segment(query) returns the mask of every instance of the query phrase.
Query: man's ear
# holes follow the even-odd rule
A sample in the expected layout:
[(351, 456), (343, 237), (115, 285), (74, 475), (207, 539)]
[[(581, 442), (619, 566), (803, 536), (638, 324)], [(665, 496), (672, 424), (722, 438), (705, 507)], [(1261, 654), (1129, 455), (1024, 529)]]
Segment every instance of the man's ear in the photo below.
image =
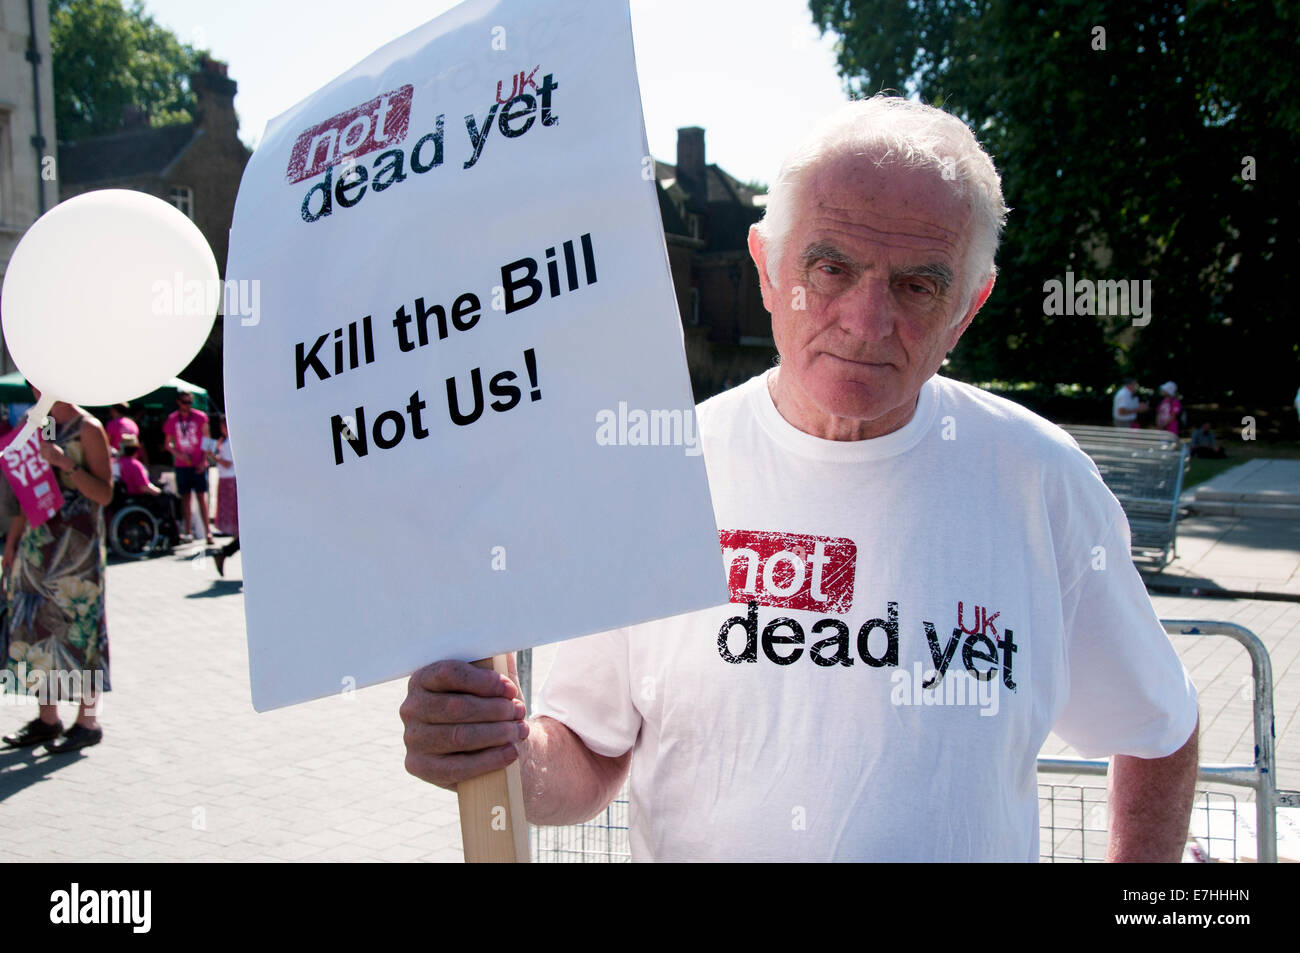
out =
[(769, 313), (774, 313), (770, 298), (774, 291), (767, 272), (767, 250), (765, 242), (756, 224), (751, 226), (748, 235), (748, 247), (758, 272), (761, 293), (764, 306)]
[(976, 315), (988, 299), (994, 286), (995, 277), (990, 277), (980, 292), (976, 294), (972, 300), (967, 312), (960, 323), (953, 330), (946, 349), (947, 353), (954, 350), (961, 337), (973, 321)]

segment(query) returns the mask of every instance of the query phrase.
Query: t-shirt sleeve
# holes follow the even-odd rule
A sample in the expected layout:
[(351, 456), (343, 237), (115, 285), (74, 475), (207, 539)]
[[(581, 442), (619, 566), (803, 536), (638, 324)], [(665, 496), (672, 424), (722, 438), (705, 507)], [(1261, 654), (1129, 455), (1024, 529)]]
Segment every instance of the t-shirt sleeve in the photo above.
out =
[(533, 715), (546, 715), (559, 721), (575, 732), (591, 751), (607, 757), (617, 757), (628, 751), (635, 742), (641, 726), (641, 715), (633, 703), (630, 685), (627, 641), (628, 629), (616, 629), (560, 643), (548, 676), (535, 704)]
[(1108, 492), (1084, 507), (1109, 518), (1109, 525), (1091, 545), (1085, 537), (1075, 537), (1075, 544), (1086, 556), (1076, 580), (1065, 590), (1062, 605), (1066, 635), (1069, 696), (1053, 730), (1084, 757), (1105, 757), (1119, 753), (1148, 759), (1169, 756), (1184, 745), (1197, 725), (1197, 691), (1163, 628), (1131, 558), (1129, 524), (1117, 500)]

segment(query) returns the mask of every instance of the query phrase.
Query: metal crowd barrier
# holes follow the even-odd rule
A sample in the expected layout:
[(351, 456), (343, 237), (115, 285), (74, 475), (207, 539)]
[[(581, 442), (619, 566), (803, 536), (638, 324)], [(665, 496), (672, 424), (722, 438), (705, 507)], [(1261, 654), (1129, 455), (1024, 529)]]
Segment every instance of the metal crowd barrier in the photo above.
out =
[[(1236, 640), (1246, 649), (1252, 664), (1254, 763), (1200, 764), (1198, 771), (1199, 782), (1246, 787), (1255, 792), (1256, 859), (1260, 864), (1277, 862), (1277, 807), (1300, 807), (1300, 791), (1279, 791), (1275, 774), (1275, 742), (1271, 661), (1264, 643), (1251, 631), (1234, 623), (1196, 620), (1161, 620), (1168, 635), (1221, 635)], [(1106, 825), (1106, 788), (1060, 784), (1039, 781), (1040, 831), (1040, 859), (1046, 862), (1104, 860)], [(533, 827), (529, 833), (534, 862), (629, 862), (627, 787), (599, 816), (583, 824), (561, 827)], [(1204, 820), (1205, 860), (1237, 859), (1236, 817), (1237, 798), (1223, 792), (1197, 789), (1193, 806), (1193, 830)], [(1038, 775), (1106, 776), (1109, 760), (1038, 757)], [(531, 649), (519, 669), (527, 704), (531, 707)], [(1066, 853), (1062, 848), (1063, 842), (1078, 834), (1079, 853)], [(1231, 835), (1215, 833), (1215, 818), (1228, 820)], [(1230, 846), (1222, 852), (1215, 845), (1226, 842)], [(1090, 844), (1094, 849), (1093, 857), (1087, 856)]]
[(1153, 560), (1159, 572), (1175, 558), (1179, 501), (1190, 460), (1188, 450), (1177, 436), (1167, 431), (1073, 426), (1066, 428), (1084, 452), (1090, 456), (1107, 486), (1120, 502), (1128, 518), (1131, 531), (1131, 549), (1134, 559)]
[(1154, 447), (1177, 448), (1181, 439), (1168, 430), (1144, 428), (1123, 428), (1108, 426), (1072, 425), (1062, 425), (1081, 445), (1085, 443), (1109, 443), (1126, 446), (1136, 444)]
[[(1280, 806), (1300, 807), (1300, 792), (1278, 790), (1275, 772), (1275, 739), (1271, 661), (1266, 647), (1254, 633), (1242, 626), (1232, 623), (1195, 620), (1161, 620), (1169, 635), (1220, 635), (1229, 637), (1242, 644), (1251, 659), (1253, 690), (1254, 763), (1200, 764), (1198, 772), (1198, 781), (1251, 788), (1255, 794), (1256, 859), (1262, 863), (1275, 863), (1277, 859), (1276, 809)], [(1040, 758), (1037, 765), (1040, 773), (1098, 776), (1105, 776), (1110, 762), (1099, 759)], [(1206, 799), (1207, 839), (1212, 839), (1208, 813), (1211, 809), (1208, 802), (1217, 792), (1198, 790), (1197, 797)], [(1235, 831), (1235, 799), (1232, 799), (1232, 823)]]

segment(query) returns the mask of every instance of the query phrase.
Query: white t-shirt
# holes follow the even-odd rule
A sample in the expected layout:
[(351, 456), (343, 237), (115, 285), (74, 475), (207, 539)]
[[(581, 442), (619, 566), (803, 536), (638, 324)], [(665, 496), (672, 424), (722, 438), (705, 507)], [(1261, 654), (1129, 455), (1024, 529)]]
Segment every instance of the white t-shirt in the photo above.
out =
[(219, 447), (215, 447), (212, 451), (217, 457), (219, 462), (218, 471), (220, 477), (227, 479), (235, 479), (236, 475), (230, 440), (227, 438), (222, 440)]
[[(1140, 405), (1141, 401), (1137, 394), (1133, 393), (1125, 386), (1121, 386), (1113, 398), (1112, 415), (1113, 421), (1131, 424), (1136, 418), (1136, 414)], [(1133, 414), (1121, 414), (1121, 410), (1133, 411)]]
[[(1088, 757), (1120, 753), (1150, 758), (1170, 755), (1187, 741), (1197, 721), (1196, 691), (1165, 635), (1130, 557), (1128, 523), (1091, 462), (1064, 432), (1021, 407), (967, 385), (936, 377), (925, 383), (912, 421), (896, 432), (869, 441), (833, 442), (802, 433), (778, 414), (762, 375), (699, 406), (699, 426), (732, 594), (728, 605), (562, 643), (534, 711), (563, 721), (596, 753), (615, 757), (634, 747), (630, 780), (630, 841), (634, 860), (722, 860), (1037, 861), (1036, 756), (1051, 729)], [(946, 670), (936, 689), (923, 689), (936, 657)]]

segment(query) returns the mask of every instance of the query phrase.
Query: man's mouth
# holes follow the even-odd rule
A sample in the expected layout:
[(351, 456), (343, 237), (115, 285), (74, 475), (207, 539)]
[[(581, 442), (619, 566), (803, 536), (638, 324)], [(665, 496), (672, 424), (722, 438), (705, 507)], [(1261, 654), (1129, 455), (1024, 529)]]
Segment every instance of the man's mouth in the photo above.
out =
[(837, 361), (865, 368), (880, 368), (893, 367), (889, 362), (879, 361), (865, 360), (857, 358), (849, 358), (827, 352), (827, 356), (831, 357)]

